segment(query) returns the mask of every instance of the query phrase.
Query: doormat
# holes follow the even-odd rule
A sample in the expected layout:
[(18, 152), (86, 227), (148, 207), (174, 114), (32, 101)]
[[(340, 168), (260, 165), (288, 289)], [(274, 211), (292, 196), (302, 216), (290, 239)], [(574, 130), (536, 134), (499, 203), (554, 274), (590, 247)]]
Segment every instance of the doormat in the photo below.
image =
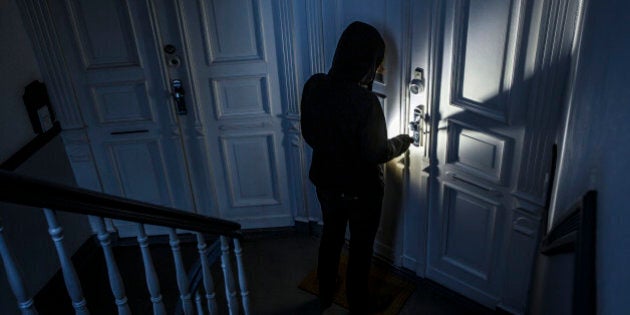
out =
[[(381, 311), (374, 314), (393, 315), (398, 314), (406, 301), (415, 289), (415, 284), (401, 276), (394, 273), (386, 267), (379, 264), (372, 263), (370, 274), (370, 297), (378, 297), (373, 300), (379, 301)], [(346, 278), (347, 256), (342, 254), (340, 260), (339, 269), (338, 273), (342, 279), (334, 298), (334, 303), (348, 309), (345, 289), (346, 285)], [(298, 287), (303, 290), (312, 294), (318, 295), (318, 290), (317, 271), (315, 269), (304, 278)]]

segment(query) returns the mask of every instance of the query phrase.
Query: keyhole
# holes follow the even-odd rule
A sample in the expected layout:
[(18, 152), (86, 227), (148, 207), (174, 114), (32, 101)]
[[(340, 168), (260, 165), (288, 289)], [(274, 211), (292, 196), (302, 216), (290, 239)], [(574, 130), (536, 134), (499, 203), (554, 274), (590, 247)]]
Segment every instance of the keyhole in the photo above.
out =
[(172, 54), (176, 52), (176, 47), (174, 45), (168, 44), (164, 46), (164, 52), (168, 54)]

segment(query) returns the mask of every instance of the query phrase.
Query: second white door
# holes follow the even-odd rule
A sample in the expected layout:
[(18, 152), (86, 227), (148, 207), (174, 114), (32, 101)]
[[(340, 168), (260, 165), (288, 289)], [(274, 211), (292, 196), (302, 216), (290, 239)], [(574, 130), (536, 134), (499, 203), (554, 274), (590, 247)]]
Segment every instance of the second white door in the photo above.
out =
[[(282, 120), (283, 109), (279, 95), (279, 81), (275, 50), (274, 19), (271, 0), (223, 1), (174, 1), (112, 0), (102, 1), (60, 0), (51, 2), (52, 15), (62, 41), (65, 56), (79, 102), (102, 188), (105, 192), (130, 198), (237, 221), (247, 228), (293, 225), (293, 218), (290, 210), (283, 145)], [(186, 113), (180, 112), (173, 98), (173, 80), (181, 80)], [(118, 221), (119, 232), (125, 235), (135, 235), (135, 227)]]

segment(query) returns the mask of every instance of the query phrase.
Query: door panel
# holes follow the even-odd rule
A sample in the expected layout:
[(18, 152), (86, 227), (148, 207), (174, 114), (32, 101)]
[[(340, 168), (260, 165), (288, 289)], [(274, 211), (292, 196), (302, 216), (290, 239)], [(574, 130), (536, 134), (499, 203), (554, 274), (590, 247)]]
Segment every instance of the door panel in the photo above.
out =
[(263, 60), (261, 30), (259, 22), (257, 1), (245, 0), (234, 0), (232, 1), (200, 1), (198, 3), (202, 17), (201, 22), (204, 29), (207, 33), (205, 37), (206, 55), (208, 61), (207, 65), (224, 62), (231, 62), (247, 60)]
[(508, 161), (512, 158), (510, 149), (511, 145), (510, 139), (501, 135), (481, 130), (470, 125), (454, 120), (449, 120), (446, 161), (449, 166), (458, 173), (465, 173), (478, 178), (479, 180), (488, 181), (494, 184), (502, 184), (508, 173)]
[[(237, 135), (225, 136), (221, 138), (223, 146), (223, 159), (228, 177), (231, 207), (242, 207), (266, 205), (276, 205), (281, 204), (277, 174), (277, 160), (274, 153), (275, 142), (273, 134), (265, 134), (249, 135)], [(251, 157), (256, 157), (256, 163), (251, 162)]]
[[(506, 57), (508, 57), (505, 48), (511, 35), (509, 31), (511, 6), (509, 1), (460, 1), (455, 9), (456, 18), (454, 40), (456, 44), (453, 57), (456, 61), (453, 93), (456, 97), (452, 102), (470, 110), (478, 109), (480, 114), (487, 115), (491, 117), (495, 115), (500, 116), (505, 110), (505, 105), (500, 102), (485, 102), (502, 92)], [(479, 78), (485, 79), (479, 82)]]
[(462, 269), (484, 281), (488, 279), (491, 265), (490, 259), (493, 251), (492, 241), (497, 207), (474, 196), (447, 186), (445, 192), (444, 216), (441, 220), (445, 223), (443, 239), (441, 243), (443, 254), (442, 258), (455, 268)]
[(155, 204), (168, 204), (169, 199), (169, 191), (166, 183), (165, 168), (163, 163), (163, 159), (155, 158), (160, 156), (160, 149), (157, 141), (151, 140), (144, 141), (135, 139), (128, 142), (120, 141), (107, 144), (107, 148), (112, 164), (110, 168), (116, 178), (120, 183), (121, 192), (118, 194), (132, 199), (141, 200)]
[(452, 78), (450, 84), (450, 104), (501, 122), (507, 122), (508, 107), (506, 93), (510, 89), (515, 63), (515, 46), (518, 39), (520, 12), (521, 4), (519, 0), (509, 1), (496, 0), (492, 1), (472, 0), (468, 1), (456, 1), (450, 9), (453, 15), (451, 23), (446, 29), (451, 31), (452, 48), (450, 52)]
[(498, 302), (495, 291), (498, 282), (499, 270), (496, 266), (497, 259), (501, 251), (501, 229), (496, 226), (503, 217), (500, 199), (483, 189), (464, 181), (453, 178), (441, 181), (440, 186), (440, 201), (439, 210), (431, 213), (429, 244), (429, 257), (427, 275), (431, 278), (449, 286), (455, 285), (457, 291), (462, 291), (462, 286), (470, 288), (469, 296), (484, 304)]
[(108, 84), (101, 84), (92, 86), (90, 91), (95, 108), (98, 124), (114, 124), (122, 122), (140, 122), (138, 121), (150, 122), (153, 118), (153, 112), (149, 103), (149, 98), (147, 94), (147, 88), (144, 81), (133, 81), (129, 82), (119, 82)]
[(258, 227), (292, 225), (293, 219), (290, 208), (282, 142), (282, 117), (283, 111), (280, 99), (273, 21), (272, 2), (267, 0), (217, 1), (189, 1), (179, 3), (183, 28), (182, 35), (186, 43), (195, 98), (200, 114), (215, 177), (219, 208), (222, 217), (238, 221), (246, 227)]
[(268, 87), (266, 76), (243, 76), (241, 77), (235, 77), (211, 79), (212, 85), (212, 90), (215, 94), (216, 114), (219, 120), (234, 118), (238, 118), (238, 116), (257, 115), (270, 115), (269, 104), (269, 99), (267, 95)]
[(71, 22), (74, 28), (83, 67), (87, 69), (133, 66), (137, 66), (140, 59), (139, 57), (127, 3), (122, 1), (101, 1), (97, 2), (86, 0), (68, 0), (66, 3), (71, 15)]

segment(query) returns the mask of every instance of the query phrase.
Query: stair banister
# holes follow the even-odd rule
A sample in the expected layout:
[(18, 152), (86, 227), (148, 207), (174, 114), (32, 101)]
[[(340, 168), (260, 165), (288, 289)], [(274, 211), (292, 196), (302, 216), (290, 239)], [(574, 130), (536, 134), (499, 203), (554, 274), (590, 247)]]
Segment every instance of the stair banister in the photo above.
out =
[[(210, 217), (83, 189), (35, 179), (5, 171), (0, 171), (0, 201), (45, 209), (44, 213), (49, 226), (49, 233), (55, 245), (61, 263), (64, 280), (76, 314), (83, 315), (89, 314), (79, 281), (63, 242), (63, 229), (58, 222), (54, 211), (60, 211), (88, 215), (104, 253), (110, 285), (119, 314), (124, 315), (131, 314), (122, 279), (111, 246), (112, 239), (103, 219), (114, 219), (138, 222), (138, 242), (142, 256), (148, 290), (150, 294), (154, 315), (165, 315), (166, 311), (163, 303), (156, 271), (151, 258), (144, 224), (163, 226), (169, 228), (169, 235), (184, 314), (204, 313), (204, 305), (199, 286), (190, 287), (184, 267), (176, 229), (196, 232), (198, 250), (201, 260), (200, 264), (207, 307), (211, 315), (218, 313), (213, 281), (208, 260), (209, 253), (204, 234), (220, 235), (221, 265), (224, 278), (227, 302), (230, 314), (250, 314), (249, 298), (240, 243), (241, 234), (240, 225), (236, 222)], [(32, 315), (37, 314), (33, 300), (26, 292), (24, 284), (4, 237), (2, 225), (0, 223), (0, 253), (9, 282), (16, 297), (22, 314)], [(237, 275), (240, 297), (240, 304), (232, 268), (230, 252), (230, 240), (234, 245)]]

